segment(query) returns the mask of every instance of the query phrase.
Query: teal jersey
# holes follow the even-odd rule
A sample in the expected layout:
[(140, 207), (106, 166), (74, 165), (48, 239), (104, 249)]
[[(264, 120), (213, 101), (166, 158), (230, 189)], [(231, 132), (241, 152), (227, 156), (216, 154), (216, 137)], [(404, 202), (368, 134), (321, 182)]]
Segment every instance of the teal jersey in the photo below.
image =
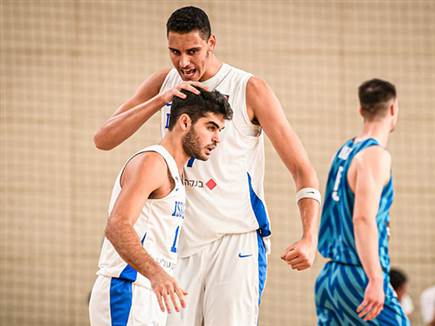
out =
[[(353, 212), (355, 197), (348, 183), (347, 176), (352, 160), (358, 153), (371, 146), (380, 146), (377, 140), (370, 138), (363, 141), (356, 142), (352, 139), (346, 142), (338, 151), (333, 159), (327, 182), (321, 219), (318, 248), (320, 252), (324, 257), (340, 263), (361, 266), (361, 262), (356, 249), (353, 221)], [(390, 262), (388, 246), (390, 215), (389, 211), (393, 201), (393, 188), (392, 177), (389, 182), (384, 186), (380, 200), (376, 219), (379, 239), (378, 239), (380, 263), (384, 271), (389, 271), (390, 267)]]

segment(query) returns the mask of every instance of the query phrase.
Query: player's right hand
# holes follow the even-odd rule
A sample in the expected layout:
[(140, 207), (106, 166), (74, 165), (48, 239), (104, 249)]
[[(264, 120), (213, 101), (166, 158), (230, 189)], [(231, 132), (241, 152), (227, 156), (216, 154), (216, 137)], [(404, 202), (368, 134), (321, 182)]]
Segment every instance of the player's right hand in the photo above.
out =
[(171, 102), (174, 96), (176, 96), (182, 99), (183, 99), (187, 98), (185, 94), (180, 91), (182, 90), (186, 90), (198, 95), (200, 94), (200, 91), (196, 88), (200, 88), (203, 89), (207, 91), (208, 89), (205, 85), (200, 82), (194, 81), (184, 81), (172, 88), (160, 94), (160, 96), (165, 103), (167, 103)]
[(168, 311), (166, 312), (170, 313), (172, 312), (170, 300), (176, 312), (180, 312), (180, 306), (185, 309), (186, 305), (184, 298), (187, 293), (177, 284), (176, 280), (169, 275), (168, 275), (163, 269), (149, 278), (154, 292), (156, 294), (159, 305), (162, 312)]
[(383, 278), (372, 281), (370, 280), (365, 290), (364, 300), (357, 309), (358, 316), (366, 321), (372, 320), (377, 317), (382, 310), (384, 305), (385, 295), (383, 287)]

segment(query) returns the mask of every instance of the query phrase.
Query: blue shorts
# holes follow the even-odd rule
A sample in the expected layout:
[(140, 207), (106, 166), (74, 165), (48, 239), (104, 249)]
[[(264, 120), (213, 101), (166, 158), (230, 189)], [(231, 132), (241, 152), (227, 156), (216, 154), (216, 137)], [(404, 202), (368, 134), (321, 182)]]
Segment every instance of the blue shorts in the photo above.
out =
[(315, 300), (318, 325), (337, 325), (341, 326), (350, 325), (381, 325), (383, 326), (410, 325), (408, 320), (400, 305), (395, 293), (390, 284), (388, 274), (384, 274), (384, 286), (385, 298), (384, 307), (380, 314), (373, 320), (369, 321), (365, 321), (357, 316), (356, 308), (362, 303), (368, 280), (364, 271), (361, 266), (348, 265), (330, 261), (326, 264), (317, 278), (315, 288)]

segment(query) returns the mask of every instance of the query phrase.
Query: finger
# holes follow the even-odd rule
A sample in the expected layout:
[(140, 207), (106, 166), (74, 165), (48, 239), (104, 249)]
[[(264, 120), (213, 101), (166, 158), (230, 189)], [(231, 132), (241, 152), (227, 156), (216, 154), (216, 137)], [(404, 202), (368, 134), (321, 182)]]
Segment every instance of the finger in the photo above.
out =
[(178, 90), (175, 91), (173, 96), (180, 97), (178, 98), (184, 99), (188, 96), (187, 95)]
[(369, 302), (363, 310), (359, 313), (359, 317), (361, 318), (365, 318), (363, 317), (365, 316), (370, 312), (371, 312), (374, 307), (374, 304), (371, 302)]
[(191, 81), (190, 84), (201, 88), (207, 91), (209, 88), (207, 86), (200, 82), (195, 81)]
[(182, 85), (181, 86), (180, 88), (191, 92), (198, 95), (200, 94), (200, 91), (196, 88), (187, 83)]
[(292, 268), (299, 271), (304, 270), (310, 267), (309, 264), (305, 263), (300, 263), (302, 264), (297, 264), (292, 266)]
[(286, 255), (291, 251), (294, 250), (293, 245), (289, 245), (284, 251), (285, 252), (281, 255), (281, 259), (285, 259)]
[(287, 262), (292, 265), (303, 264), (305, 263), (305, 265), (308, 261), (305, 257), (301, 256), (298, 256), (293, 259)]
[(372, 310), (372, 312), (366, 316), (365, 320), (371, 320), (376, 318), (382, 310), (383, 309), (383, 305), (379, 304), (381, 305), (374, 306), (376, 307)]
[(170, 315), (171, 311), (171, 308), (169, 304), (168, 295), (165, 289), (164, 292), (162, 295), (164, 300), (165, 306), (167, 310), (167, 311)]
[(165, 310), (163, 302), (161, 293), (157, 292), (155, 292), (157, 299), (159, 305), (162, 312), (165, 312)]
[(289, 261), (298, 257), (300, 253), (299, 252), (299, 251), (294, 248), (292, 249), (285, 254), (283, 259), (287, 261)]
[(177, 301), (176, 296), (174, 291), (171, 287), (169, 290), (169, 294), (174, 307), (176, 312), (179, 312), (180, 310), (179, 304), (178, 303), (178, 299)]
[(185, 291), (181, 289), (177, 286), (175, 286), (175, 292), (177, 296), (182, 308), (185, 308), (186, 306), (185, 300), (184, 299)]
[(358, 313), (363, 310), (363, 308), (367, 305), (368, 301), (364, 298), (363, 302), (357, 307), (356, 312)]

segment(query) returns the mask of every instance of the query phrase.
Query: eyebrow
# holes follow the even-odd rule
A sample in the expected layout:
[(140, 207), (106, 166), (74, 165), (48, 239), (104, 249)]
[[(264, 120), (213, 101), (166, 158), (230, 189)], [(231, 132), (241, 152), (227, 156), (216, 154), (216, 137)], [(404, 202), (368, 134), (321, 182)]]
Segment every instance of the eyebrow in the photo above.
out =
[(226, 127), (221, 127), (216, 123), (213, 121), (208, 121), (207, 124), (209, 124), (214, 125), (217, 129), (221, 130), (225, 128)]
[[(185, 50), (186, 52), (189, 51), (195, 50), (199, 50), (202, 48), (200, 46), (191, 48)], [(174, 51), (182, 52), (178, 49), (169, 47), (168, 46), (169, 50)]]

